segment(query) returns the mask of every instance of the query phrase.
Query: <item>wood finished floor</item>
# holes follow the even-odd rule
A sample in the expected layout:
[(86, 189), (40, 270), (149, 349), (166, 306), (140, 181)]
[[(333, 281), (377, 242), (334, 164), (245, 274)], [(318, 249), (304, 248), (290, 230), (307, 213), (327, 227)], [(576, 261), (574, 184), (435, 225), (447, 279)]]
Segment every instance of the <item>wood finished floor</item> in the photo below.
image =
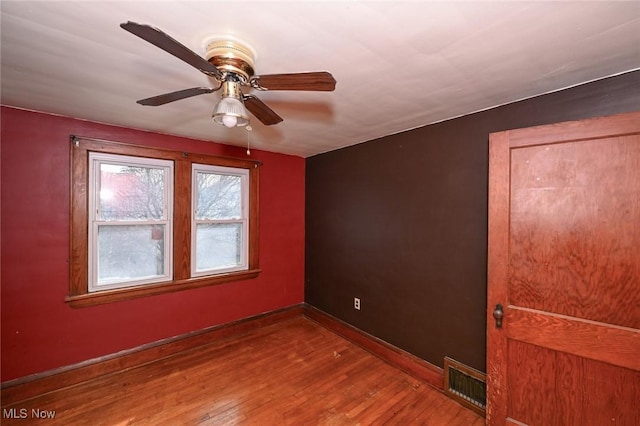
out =
[[(299, 317), (261, 328), (245, 335), (223, 340), (177, 356), (44, 395), (13, 406), (3, 406), (3, 413), (12, 408), (27, 415), (28, 419), (8, 419), (3, 414), (2, 425), (38, 423), (49, 425), (246, 425), (374, 425), (381, 424), (404, 425), (414, 424), (433, 425), (484, 425), (484, 419), (453, 401), (428, 385), (395, 368), (310, 320)], [(42, 420), (31, 417), (34, 410), (56, 411), (53, 420)]]

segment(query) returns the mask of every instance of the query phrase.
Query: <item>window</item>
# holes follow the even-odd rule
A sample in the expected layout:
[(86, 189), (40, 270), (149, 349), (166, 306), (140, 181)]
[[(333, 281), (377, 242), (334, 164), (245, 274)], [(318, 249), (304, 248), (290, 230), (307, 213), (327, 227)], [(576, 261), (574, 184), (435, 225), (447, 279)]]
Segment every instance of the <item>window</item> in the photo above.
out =
[(130, 145), (84, 138), (71, 137), (71, 217), (70, 288), (67, 300), (72, 306), (85, 306), (251, 278), (259, 274), (257, 228), (258, 208), (257, 204), (258, 162)]
[(88, 243), (89, 255), (89, 292), (169, 281), (172, 275), (171, 249), (172, 210), (173, 200), (173, 162), (169, 161), (91, 152), (89, 156), (89, 239)]
[(192, 177), (193, 187), (192, 245), (192, 276), (199, 276), (217, 272), (241, 270), (246, 268), (247, 256), (247, 225), (248, 199), (247, 195), (248, 171), (222, 167), (194, 164)]

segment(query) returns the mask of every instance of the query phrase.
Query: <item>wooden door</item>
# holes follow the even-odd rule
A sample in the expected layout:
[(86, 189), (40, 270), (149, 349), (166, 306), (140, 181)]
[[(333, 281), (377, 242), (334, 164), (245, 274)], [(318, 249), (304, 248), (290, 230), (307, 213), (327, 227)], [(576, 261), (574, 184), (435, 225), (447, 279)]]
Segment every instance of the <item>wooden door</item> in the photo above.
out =
[[(487, 352), (487, 425), (640, 425), (640, 116), (639, 112), (608, 117), (495, 133), (490, 138)], [(502, 326), (498, 328), (493, 312), (498, 304), (502, 306)]]

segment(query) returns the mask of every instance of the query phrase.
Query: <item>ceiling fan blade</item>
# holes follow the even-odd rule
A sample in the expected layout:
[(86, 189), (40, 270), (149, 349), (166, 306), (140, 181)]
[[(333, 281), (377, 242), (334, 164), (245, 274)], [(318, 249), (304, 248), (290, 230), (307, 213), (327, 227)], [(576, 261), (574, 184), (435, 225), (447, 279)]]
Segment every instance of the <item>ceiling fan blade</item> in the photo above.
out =
[(332, 91), (335, 89), (336, 81), (332, 75), (328, 72), (321, 72), (294, 73), (290, 74), (276, 74), (256, 76), (251, 79), (251, 85), (258, 90), (289, 90), (312, 91)]
[(206, 74), (221, 80), (222, 75), (219, 70), (212, 64), (162, 31), (154, 27), (129, 21), (129, 22), (120, 24), (121, 28), (139, 37), (178, 58)]
[(253, 95), (244, 95), (243, 98), (245, 106), (249, 111), (265, 125), (273, 125), (283, 121), (283, 119), (263, 102), (258, 98)]
[(196, 87), (194, 88), (186, 89), (178, 91), (167, 93), (160, 95), (136, 101), (138, 104), (148, 106), (157, 106), (183, 99), (203, 94), (212, 93), (218, 89), (214, 89), (202, 87)]

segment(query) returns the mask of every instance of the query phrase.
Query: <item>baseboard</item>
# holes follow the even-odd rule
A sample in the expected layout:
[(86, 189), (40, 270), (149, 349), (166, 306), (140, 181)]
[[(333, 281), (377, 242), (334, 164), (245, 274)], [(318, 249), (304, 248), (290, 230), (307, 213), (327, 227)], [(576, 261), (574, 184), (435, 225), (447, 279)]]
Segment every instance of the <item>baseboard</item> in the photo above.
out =
[(64, 388), (76, 385), (95, 378), (125, 371), (153, 362), (171, 357), (184, 352), (195, 350), (224, 338), (240, 335), (265, 326), (296, 317), (304, 316), (359, 346), (390, 364), (424, 381), (442, 392), (444, 385), (444, 378), (442, 369), (356, 328), (307, 304), (300, 304), (213, 327), (162, 340), (98, 358), (5, 382), (1, 386), (1, 398), (3, 406), (12, 405), (31, 398)]
[(305, 304), (303, 308), (303, 314), (310, 319), (359, 346), (382, 359), (388, 363), (428, 383), (435, 388), (441, 391), (444, 391), (444, 376), (443, 369), (362, 331), (312, 306)]
[(5, 382), (1, 386), (1, 398), (3, 406), (10, 405), (63, 388), (75, 385), (98, 377), (129, 370), (145, 364), (163, 359), (201, 347), (221, 339), (247, 333), (252, 330), (303, 315), (304, 305), (300, 304), (221, 325), (215, 326), (147, 344), (138, 347), (71, 365)]

